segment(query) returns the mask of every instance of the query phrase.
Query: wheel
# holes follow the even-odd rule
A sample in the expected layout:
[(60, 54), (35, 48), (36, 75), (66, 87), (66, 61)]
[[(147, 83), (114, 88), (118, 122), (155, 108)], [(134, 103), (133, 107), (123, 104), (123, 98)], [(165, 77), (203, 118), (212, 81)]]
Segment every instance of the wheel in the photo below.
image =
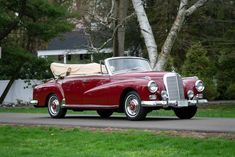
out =
[(196, 114), (197, 110), (197, 106), (189, 106), (191, 107), (186, 107), (178, 108), (174, 109), (175, 114), (178, 118), (183, 119), (190, 119)]
[(53, 118), (61, 118), (65, 117), (67, 110), (67, 109), (61, 107), (61, 103), (58, 98), (55, 94), (51, 94), (53, 95), (50, 95), (48, 102), (48, 111), (49, 115)]
[(101, 118), (109, 118), (113, 113), (113, 111), (111, 110), (97, 110), (97, 112)]
[(133, 120), (142, 120), (146, 117), (147, 113), (147, 112), (141, 105), (141, 101), (139, 96), (137, 92), (133, 91), (129, 92), (128, 92), (125, 97), (123, 102), (124, 104), (123, 103), (124, 109), (124, 111), (126, 115), (127, 119), (135, 121)]

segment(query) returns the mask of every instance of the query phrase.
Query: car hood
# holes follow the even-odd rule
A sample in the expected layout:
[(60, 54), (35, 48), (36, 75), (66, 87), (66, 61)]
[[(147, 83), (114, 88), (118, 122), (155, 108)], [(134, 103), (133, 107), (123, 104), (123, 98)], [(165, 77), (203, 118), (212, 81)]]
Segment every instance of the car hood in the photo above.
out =
[(163, 77), (166, 73), (170, 73), (168, 72), (162, 72), (150, 71), (148, 72), (143, 72), (127, 73), (117, 74), (113, 75), (113, 78), (118, 79), (124, 79), (139, 78), (146, 78), (156, 80), (163, 79)]

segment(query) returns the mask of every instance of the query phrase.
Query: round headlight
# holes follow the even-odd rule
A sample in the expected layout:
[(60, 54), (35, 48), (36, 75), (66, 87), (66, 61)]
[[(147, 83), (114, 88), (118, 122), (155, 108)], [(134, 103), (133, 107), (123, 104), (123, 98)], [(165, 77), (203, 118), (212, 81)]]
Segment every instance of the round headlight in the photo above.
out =
[(163, 90), (161, 92), (161, 96), (163, 100), (167, 100), (168, 98), (168, 96), (167, 91)]
[(191, 90), (190, 89), (187, 93), (189, 99), (192, 99), (194, 96), (194, 92)]
[(203, 81), (199, 80), (198, 79), (195, 83), (195, 88), (196, 88), (198, 92), (202, 92), (205, 88)]
[(151, 93), (155, 93), (158, 89), (158, 86), (155, 81), (151, 80), (152, 81), (149, 81), (148, 85), (148, 89)]

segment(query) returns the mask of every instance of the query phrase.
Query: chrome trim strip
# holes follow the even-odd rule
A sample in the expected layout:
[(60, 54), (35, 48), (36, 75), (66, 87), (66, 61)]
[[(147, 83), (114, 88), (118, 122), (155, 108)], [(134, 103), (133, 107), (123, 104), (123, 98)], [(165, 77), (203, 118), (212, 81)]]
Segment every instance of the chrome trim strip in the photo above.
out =
[[(167, 101), (161, 100), (163, 101), (141, 101), (142, 106), (145, 107), (170, 107), (168, 106), (173, 107), (178, 107), (177, 105), (178, 101), (174, 100)], [(187, 100), (189, 104), (189, 106), (194, 105), (207, 103), (208, 101), (205, 99), (200, 99), (196, 100)]]
[[(109, 60), (120, 59), (128, 59), (126, 58), (135, 59), (140, 59), (145, 60), (149, 63), (150, 62), (146, 59), (141, 57), (125, 56), (120, 56), (122, 57), (113, 57), (105, 59), (104, 62), (109, 75), (112, 76), (113, 75), (110, 69), (109, 70), (110, 65), (109, 64)], [(151, 69), (152, 69), (152, 68), (150, 65)]]
[(178, 98), (181, 99), (179, 86), (179, 82), (177, 74), (175, 74), (176, 80), (177, 85), (176, 83), (177, 87), (178, 94), (177, 92), (178, 95)]
[(62, 104), (62, 107), (67, 108), (117, 108), (120, 106), (118, 105), (111, 105), (113, 106), (105, 105), (91, 105), (93, 104), (86, 105), (72, 104)]

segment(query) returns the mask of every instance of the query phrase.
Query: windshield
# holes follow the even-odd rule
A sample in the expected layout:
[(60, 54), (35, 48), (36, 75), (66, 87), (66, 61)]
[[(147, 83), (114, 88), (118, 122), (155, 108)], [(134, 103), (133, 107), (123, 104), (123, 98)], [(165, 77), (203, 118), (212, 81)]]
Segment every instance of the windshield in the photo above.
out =
[(111, 73), (113, 74), (118, 73), (135, 72), (139, 72), (152, 71), (151, 67), (150, 66), (148, 61), (144, 59), (140, 58), (113, 58), (108, 60), (108, 67)]

